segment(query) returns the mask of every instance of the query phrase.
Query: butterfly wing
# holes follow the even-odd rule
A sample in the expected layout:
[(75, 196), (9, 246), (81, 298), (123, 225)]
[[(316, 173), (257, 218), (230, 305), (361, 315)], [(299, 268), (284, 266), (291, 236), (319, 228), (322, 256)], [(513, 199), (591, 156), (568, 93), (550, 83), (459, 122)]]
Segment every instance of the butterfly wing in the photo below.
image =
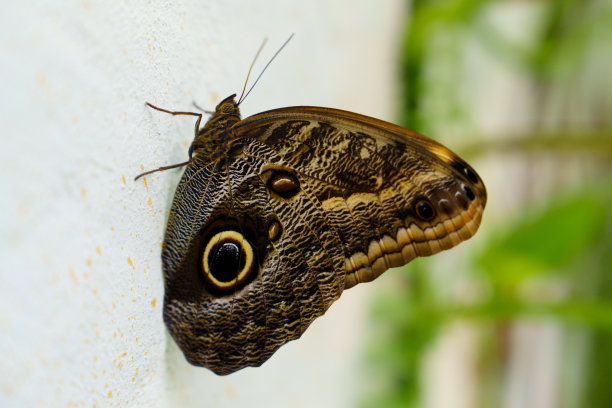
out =
[[(250, 154), (241, 154), (233, 159), (208, 164), (195, 162), (187, 167), (177, 189), (168, 222), (162, 253), (165, 283), (164, 319), (172, 335), (191, 364), (208, 367), (219, 375), (228, 374), (246, 366), (258, 366), (267, 360), (281, 345), (300, 336), (314, 319), (324, 313), (332, 302), (339, 297), (344, 287), (342, 244), (326, 218), (320, 216), (324, 211), (314, 195), (306, 189), (294, 190), (290, 199), (280, 197), (270, 190), (265, 180), (275, 174), (278, 168), (286, 168), (287, 164), (268, 147), (253, 140), (243, 148)], [(214, 238), (227, 231), (238, 236), (238, 246), (253, 253), (253, 270), (246, 279), (228, 290), (221, 290), (208, 280), (203, 262), (209, 262), (213, 274), (217, 264), (204, 254), (211, 245), (217, 245)]]
[(481, 179), (467, 163), (444, 146), (415, 132), (374, 118), (335, 109), (314, 107), (291, 107), (269, 111), (248, 118), (236, 124), (236, 132), (247, 138), (257, 139), (274, 149), (304, 180), (305, 185), (314, 193), (343, 244), (346, 278), (345, 288), (373, 279), (389, 268), (403, 265), (418, 256), (430, 255), (449, 248), (470, 237), (477, 231), (487, 199), (486, 190)]
[(223, 158), (207, 162), (196, 156), (183, 175), (172, 204), (162, 252), (165, 281), (164, 321), (190, 363), (207, 367), (219, 374), (228, 374), (246, 366), (257, 366), (263, 363), (283, 344), (299, 337), (315, 318), (323, 314), (345, 289), (363, 281), (371, 280), (390, 267), (404, 264), (417, 256), (428, 255), (453, 246), (475, 233), (486, 201), (484, 185), (473, 170), (458, 157), (439, 144), (403, 128), (352, 113), (322, 108), (299, 107), (274, 110), (245, 119), (233, 127), (234, 141)]

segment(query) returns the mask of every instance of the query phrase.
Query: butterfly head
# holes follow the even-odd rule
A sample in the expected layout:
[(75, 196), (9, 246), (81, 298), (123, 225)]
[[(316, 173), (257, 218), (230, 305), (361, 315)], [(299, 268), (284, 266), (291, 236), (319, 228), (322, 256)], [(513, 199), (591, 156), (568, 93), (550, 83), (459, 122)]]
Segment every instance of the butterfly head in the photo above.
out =
[(226, 122), (230, 122), (232, 124), (240, 120), (240, 113), (239, 109), (238, 104), (235, 100), (236, 94), (232, 94), (224, 99), (217, 105), (213, 114), (207, 123), (215, 123), (216, 125), (220, 125)]

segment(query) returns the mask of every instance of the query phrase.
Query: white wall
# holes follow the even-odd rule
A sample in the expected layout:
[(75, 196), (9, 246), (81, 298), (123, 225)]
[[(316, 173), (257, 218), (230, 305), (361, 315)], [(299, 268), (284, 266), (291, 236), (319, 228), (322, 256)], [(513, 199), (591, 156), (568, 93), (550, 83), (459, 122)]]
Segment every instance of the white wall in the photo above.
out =
[(262, 368), (246, 369), (227, 377), (218, 377), (207, 370), (188, 365), (162, 323), (163, 282), (160, 267), (160, 245), (169, 204), (181, 171), (170, 171), (148, 177), (146, 183), (131, 181), (142, 170), (183, 160), (192, 137), (193, 119), (168, 116), (145, 108), (145, 100), (173, 109), (191, 109), (191, 101), (212, 108), (219, 99), (240, 90), (251, 59), (265, 36), (270, 40), (258, 64), (259, 68), (292, 31), (297, 34), (241, 108), (245, 116), (270, 108), (293, 105), (322, 105), (352, 110), (389, 120), (393, 119), (395, 60), (403, 14), (402, 1), (244, 1), (97, 2), (85, 0), (12, 2), (4, 5), (0, 18), (0, 127), (2, 134), (0, 149), (0, 261), (0, 407), (213, 406), (345, 407), (352, 406), (367, 287), (351, 289), (324, 317), (315, 322), (303, 338), (284, 347)]

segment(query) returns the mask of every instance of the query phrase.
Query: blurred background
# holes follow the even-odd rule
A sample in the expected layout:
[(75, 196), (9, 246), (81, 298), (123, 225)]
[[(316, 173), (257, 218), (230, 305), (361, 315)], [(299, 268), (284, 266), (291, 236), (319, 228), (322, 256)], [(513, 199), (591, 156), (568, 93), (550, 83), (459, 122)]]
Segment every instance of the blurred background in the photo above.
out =
[[(0, 140), (0, 283), (0, 407), (252, 407), (595, 408), (612, 406), (612, 171), (612, 0), (334, 0), (290, 1), (192, 0), (97, 2), (86, 0), (8, 2), (0, 15)], [(260, 368), (247, 368), (225, 378), (188, 364), (166, 331), (161, 318), (163, 287), (159, 248), (180, 170), (159, 173), (134, 184), (133, 177), (144, 170), (184, 160), (193, 132), (193, 120), (163, 115), (145, 108), (145, 100), (170, 109), (191, 110), (193, 101), (209, 109), (226, 96), (240, 91), (252, 57), (265, 36), (270, 40), (255, 68), (256, 73), (292, 32), (297, 35), (276, 59), (242, 107), (243, 117), (268, 109), (296, 105), (330, 106), (395, 122), (436, 139), (466, 159), (483, 178), (489, 194), (480, 232), (457, 247), (384, 274), (373, 283), (350, 289), (296, 341), (288, 343)]]
[(505, 1), (467, 0), (463, 1), (413, 0), (407, 13), (401, 48), (401, 124), (432, 136), (452, 148), (476, 168), (487, 185), (489, 199), (478, 237), (461, 249), (446, 256), (417, 260), (407, 265), (373, 301), (362, 407), (564, 407), (612, 407), (612, 214), (612, 2), (595, 0)]

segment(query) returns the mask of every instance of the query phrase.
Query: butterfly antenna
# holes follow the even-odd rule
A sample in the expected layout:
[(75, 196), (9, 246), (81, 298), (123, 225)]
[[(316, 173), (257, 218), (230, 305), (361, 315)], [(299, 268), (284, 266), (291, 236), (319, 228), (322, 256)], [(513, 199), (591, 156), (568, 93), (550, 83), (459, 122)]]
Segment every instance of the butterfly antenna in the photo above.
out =
[(194, 101), (192, 103), (195, 108), (207, 114), (211, 115), (215, 113), (214, 111), (208, 110), (201, 107)]
[(238, 104), (240, 104), (241, 101), (247, 86), (251, 71), (256, 61), (267, 41), (267, 38), (264, 38), (264, 39), (255, 56), (250, 66), (244, 85)]
[[(271, 63), (276, 57), (283, 49), (292, 38), (295, 35), (292, 33), (282, 46), (276, 52), (265, 66), (249, 90), (244, 97), (239, 99), (238, 105), (248, 96), (262, 76), (265, 71)], [(245, 82), (245, 86), (246, 88), (246, 84)]]

